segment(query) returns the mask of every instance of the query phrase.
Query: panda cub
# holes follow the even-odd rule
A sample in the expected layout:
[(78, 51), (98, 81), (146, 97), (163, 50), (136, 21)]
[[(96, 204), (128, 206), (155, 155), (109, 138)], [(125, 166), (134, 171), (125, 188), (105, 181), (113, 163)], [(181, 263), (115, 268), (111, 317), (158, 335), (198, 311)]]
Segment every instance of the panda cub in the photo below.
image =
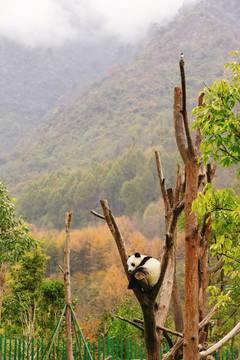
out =
[(150, 286), (150, 290), (158, 281), (160, 276), (161, 269), (160, 268), (160, 263), (157, 259), (150, 257), (152, 256), (140, 255), (137, 251), (135, 254), (129, 257), (127, 261), (128, 271), (131, 275), (131, 278), (128, 287), (128, 289), (132, 289), (136, 286), (138, 282), (134, 276), (135, 272), (140, 272), (144, 273), (147, 280)]

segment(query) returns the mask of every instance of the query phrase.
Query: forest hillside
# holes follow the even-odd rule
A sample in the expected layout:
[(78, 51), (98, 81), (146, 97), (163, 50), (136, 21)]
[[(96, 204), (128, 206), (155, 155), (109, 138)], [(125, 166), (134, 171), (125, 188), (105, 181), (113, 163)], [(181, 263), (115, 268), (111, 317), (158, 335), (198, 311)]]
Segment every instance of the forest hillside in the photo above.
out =
[(1, 164), (0, 169), (3, 179), (18, 191), (30, 179), (36, 179), (41, 175), (60, 168), (73, 169), (83, 166), (90, 166), (94, 161), (101, 162), (107, 159), (112, 160), (126, 151), (130, 148), (136, 148), (144, 151), (151, 147), (160, 146), (167, 152), (176, 150), (172, 124), (172, 109), (173, 87), (179, 84), (179, 71), (178, 67), (179, 55), (183, 50), (186, 67), (188, 97), (190, 110), (196, 105), (198, 91), (202, 88), (204, 83), (208, 84), (217, 77), (223, 76), (223, 66), (226, 62), (230, 61), (228, 55), (230, 51), (237, 48), (239, 44), (239, 5), (237, 0), (226, 1), (204, 0), (190, 7), (184, 8), (172, 22), (160, 28), (154, 39), (137, 53), (134, 60), (125, 65), (114, 65), (109, 68), (108, 75), (101, 79), (85, 86), (74, 99), (66, 105), (59, 105), (47, 116), (42, 120), (36, 130), (24, 137), (12, 153), (1, 157)]
[(1, 161), (4, 161), (4, 156), (14, 149), (19, 140), (32, 132), (35, 127), (41, 123), (41, 119), (49, 115), (54, 108), (59, 104), (66, 103), (76, 94), (83, 85), (102, 77), (107, 73), (109, 66), (118, 63), (125, 63), (130, 59), (135, 48), (135, 46), (128, 44), (123, 44), (114, 37), (103, 37), (90, 41), (81, 39), (77, 40), (72, 40), (60, 46), (44, 47), (45, 46), (31, 47), (8, 40), (4, 38), (0, 38), (0, 69), (1, 83), (0, 92), (1, 96), (0, 113), (0, 123), (1, 127), (0, 140)]

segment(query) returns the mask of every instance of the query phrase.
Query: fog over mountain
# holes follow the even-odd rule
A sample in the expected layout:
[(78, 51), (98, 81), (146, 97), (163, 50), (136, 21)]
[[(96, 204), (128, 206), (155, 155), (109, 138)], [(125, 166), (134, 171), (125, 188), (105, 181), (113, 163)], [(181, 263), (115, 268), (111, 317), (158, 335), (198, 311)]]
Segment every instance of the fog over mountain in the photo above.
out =
[[(0, 75), (1, 81), (0, 94), (1, 98), (0, 115), (0, 168), (1, 176), (15, 193), (19, 193), (27, 181), (60, 168), (70, 170), (82, 167), (92, 166), (93, 162), (112, 161), (132, 148), (148, 151), (159, 145), (167, 152), (172, 153), (176, 147), (172, 123), (172, 107), (173, 89), (179, 82), (179, 54), (183, 51), (186, 66), (189, 114), (196, 103), (197, 96), (204, 84), (210, 85), (217, 78), (224, 77), (224, 64), (231, 61), (228, 54), (239, 47), (239, 0), (202, 0), (179, 9), (174, 19), (163, 26), (156, 27), (151, 40), (142, 42), (138, 45), (121, 42), (116, 36), (89, 37), (92, 41), (79, 41), (71, 40), (63, 41), (62, 46), (48, 47), (25, 47), (9, 40), (0, 38)], [(70, 24), (75, 24), (72, 16)], [(89, 26), (93, 31), (95, 27)]]
[(6, 154), (16, 146), (21, 136), (31, 132), (40, 121), (60, 103), (66, 103), (86, 84), (103, 78), (108, 72), (110, 66), (114, 64), (125, 64), (133, 58), (133, 54), (140, 49), (138, 45), (145, 39), (145, 44), (155, 35), (160, 23), (169, 21), (163, 18), (170, 19), (186, 6), (197, 0), (170, 0), (166, 3), (156, 0), (124, 0), (120, 1), (110, 0), (9, 0), (0, 2), (0, 73), (1, 81), (0, 94), (1, 98), (0, 113), (0, 148), (1, 154)]
[(169, 0), (165, 2), (157, 0), (78, 0), (8, 0), (0, 3), (0, 36), (21, 44), (32, 47), (39, 46), (57, 46), (61, 45), (68, 40), (90, 40), (107, 34), (116, 35), (122, 40), (132, 42), (143, 38), (150, 24), (155, 22), (160, 23), (174, 17), (182, 5), (191, 3), (194, 0)]

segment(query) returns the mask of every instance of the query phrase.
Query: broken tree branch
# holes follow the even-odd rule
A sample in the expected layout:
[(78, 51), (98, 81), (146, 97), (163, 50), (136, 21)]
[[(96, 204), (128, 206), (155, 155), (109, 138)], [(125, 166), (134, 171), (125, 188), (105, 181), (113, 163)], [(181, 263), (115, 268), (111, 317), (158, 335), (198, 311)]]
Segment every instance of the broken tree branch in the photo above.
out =
[[(175, 356), (179, 349), (183, 344), (183, 338), (179, 338), (175, 344), (170, 350), (168, 353), (164, 355), (163, 360), (172, 360), (174, 356)], [(215, 305), (210, 311), (206, 317), (199, 323), (199, 330), (201, 330), (204, 326), (208, 324), (219, 308), (220, 306), (220, 301), (215, 304)], [(226, 296), (228, 296), (228, 298), (231, 294), (231, 291), (229, 291)]]
[[(210, 311), (206, 317), (199, 323), (199, 329), (201, 329), (206, 325), (208, 324), (211, 319), (215, 314), (219, 308), (220, 306), (220, 302), (217, 302), (214, 306)], [(230, 289), (226, 295), (228, 297), (230, 297), (231, 293), (232, 293)]]
[[(156, 325), (158, 326), (155, 327), (159, 330), (160, 330), (170, 333), (170, 334), (175, 335), (179, 337), (183, 338), (183, 334), (179, 332), (172, 330), (171, 329)], [(142, 324), (145, 322), (143, 320), (137, 319), (135, 317), (134, 322)]]
[(208, 349), (200, 352), (200, 359), (205, 357), (208, 355), (213, 353), (217, 350), (228, 341), (233, 337), (239, 333), (240, 331), (240, 321), (228, 334), (217, 343), (212, 346)]
[(137, 328), (141, 330), (142, 331), (144, 331), (144, 328), (136, 324), (136, 323), (129, 320), (118, 315), (114, 315), (113, 313), (113, 316), (132, 325)]
[(168, 353), (163, 356), (163, 360), (170, 360), (174, 359), (175, 356), (183, 344), (183, 338), (178, 338), (176, 342), (172, 348), (168, 351)]
[(64, 274), (64, 270), (60, 264), (58, 266), (62, 273)]
[[(112, 214), (111, 210), (109, 209), (107, 200), (100, 200), (100, 203), (102, 207), (104, 215), (104, 218), (113, 236), (118, 249), (121, 260), (126, 274), (128, 279), (130, 280), (130, 275), (128, 271), (127, 262), (128, 257), (127, 252), (123, 238), (121, 233), (117, 225), (114, 217)], [(134, 288), (133, 290), (141, 306), (145, 305), (150, 302), (147, 294), (142, 292), (140, 288)], [(155, 298), (152, 302), (154, 303)]]
[(184, 125), (185, 131), (188, 147), (188, 149), (193, 156), (194, 156), (194, 149), (191, 137), (190, 131), (187, 114), (186, 97), (186, 85), (185, 78), (184, 61), (182, 58), (179, 63), (180, 67), (181, 78), (182, 92), (182, 111)]
[(93, 210), (91, 210), (91, 213), (97, 217), (101, 218), (101, 219), (105, 220), (105, 217), (102, 215), (98, 213)]
[(175, 135), (178, 148), (182, 158), (185, 163), (187, 147), (186, 139), (184, 129), (183, 123), (182, 104), (182, 89), (179, 87), (175, 87), (174, 90), (174, 113), (173, 111), (174, 117), (174, 123)]
[(168, 311), (172, 292), (175, 265), (176, 261), (176, 231), (177, 221), (180, 214), (184, 207), (184, 201), (182, 202), (184, 198), (184, 179), (182, 176), (181, 165), (178, 166), (176, 189), (166, 189), (160, 155), (156, 150), (155, 152), (156, 165), (160, 184), (160, 185), (165, 207), (165, 225), (166, 231), (164, 255), (163, 254), (162, 263), (167, 260), (167, 264), (164, 266), (165, 270), (165, 275), (160, 289), (158, 310), (156, 313), (156, 325), (162, 327), (163, 327), (166, 321)]
[(222, 255), (221, 257), (215, 265), (210, 268), (207, 268), (207, 272), (209, 275), (212, 274), (216, 273), (216, 272), (222, 268), (224, 264), (223, 257)]
[[(196, 130), (196, 134), (195, 143), (196, 148), (199, 150), (202, 139), (202, 138), (199, 126), (198, 126)], [(202, 102), (204, 94), (203, 92), (202, 95), (201, 93), (198, 99), (198, 106), (202, 106)]]
[(155, 153), (156, 165), (159, 179), (160, 185), (161, 190), (164, 202), (165, 208), (165, 215), (167, 215), (170, 209), (170, 205), (168, 197), (168, 195), (165, 183), (165, 179), (163, 175), (163, 171), (162, 169), (160, 156), (159, 152), (155, 151)]
[(111, 210), (109, 209), (107, 200), (100, 200), (100, 203), (102, 207), (104, 215), (104, 219), (105, 219), (112, 234), (114, 238), (119, 251), (119, 252), (122, 262), (125, 272), (128, 278), (130, 278), (129, 275), (128, 271), (127, 262), (128, 257), (126, 248), (123, 239), (122, 235), (111, 212)]

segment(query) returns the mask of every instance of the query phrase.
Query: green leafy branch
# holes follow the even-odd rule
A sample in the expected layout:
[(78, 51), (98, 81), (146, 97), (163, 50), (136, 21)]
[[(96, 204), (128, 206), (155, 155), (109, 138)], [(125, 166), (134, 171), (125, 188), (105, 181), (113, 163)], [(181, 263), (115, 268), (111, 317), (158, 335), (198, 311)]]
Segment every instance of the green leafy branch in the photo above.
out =
[[(233, 164), (238, 165), (240, 162), (240, 114), (238, 110), (240, 102), (240, 66), (239, 62), (232, 62), (225, 65), (225, 69), (230, 70), (229, 74), (226, 74), (226, 77), (230, 77), (230, 80), (226, 79), (217, 79), (211, 87), (207, 86), (201, 90), (201, 94), (204, 93), (202, 105), (197, 107), (193, 110), (193, 114), (194, 120), (191, 128), (195, 130), (198, 126), (203, 137), (201, 146), (202, 158), (205, 164), (211, 159), (215, 161), (219, 161), (219, 164), (228, 167)], [(230, 53), (234, 58), (238, 57), (240, 53), (238, 51)], [(240, 168), (238, 173), (240, 177)]]

